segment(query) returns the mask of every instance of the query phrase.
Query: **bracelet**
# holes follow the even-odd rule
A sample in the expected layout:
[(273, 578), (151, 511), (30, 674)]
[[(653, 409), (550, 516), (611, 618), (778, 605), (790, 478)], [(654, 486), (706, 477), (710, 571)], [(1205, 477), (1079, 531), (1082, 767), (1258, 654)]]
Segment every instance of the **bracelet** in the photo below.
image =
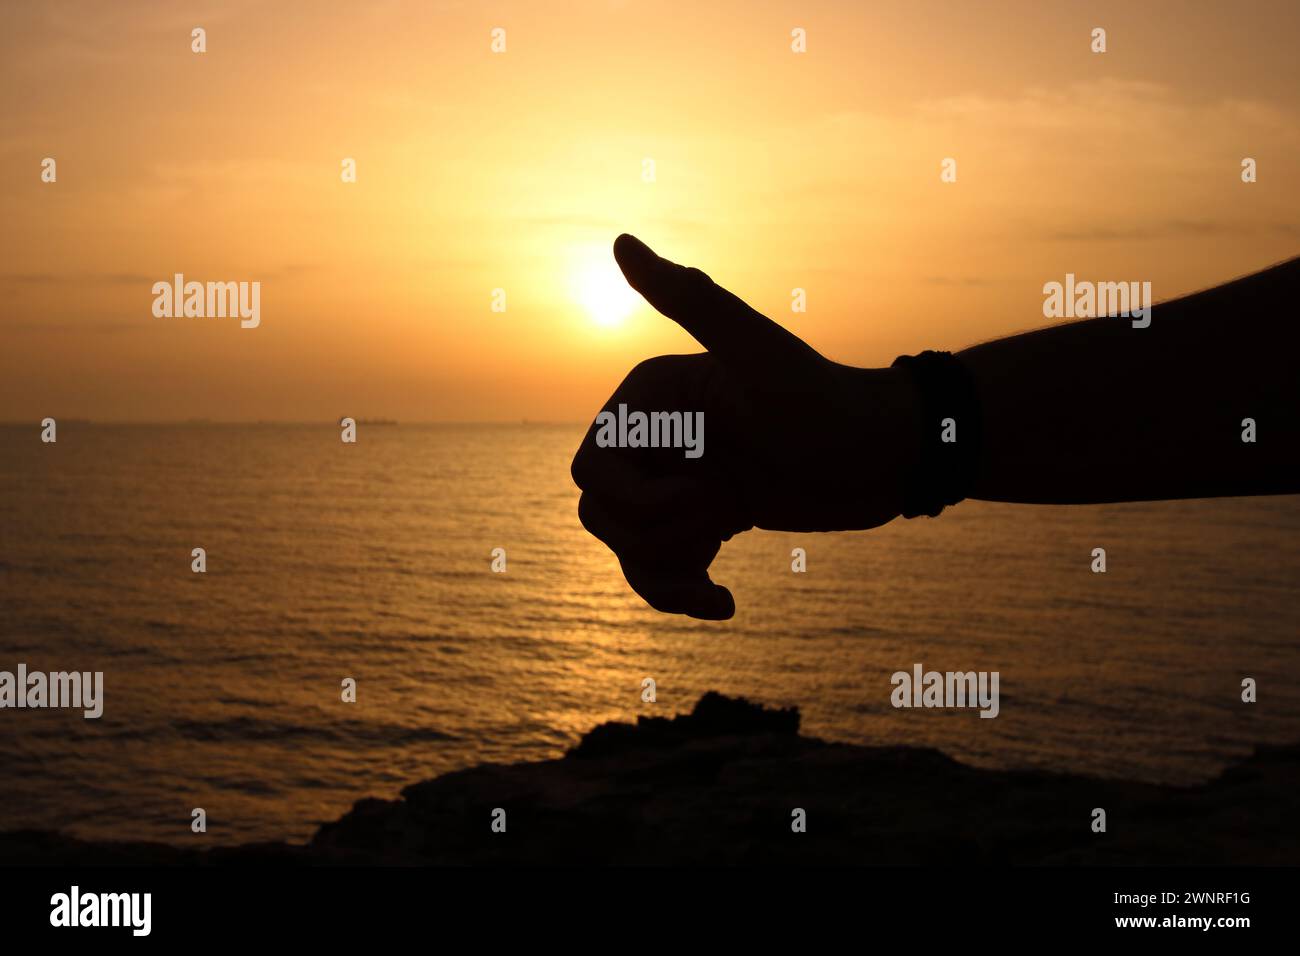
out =
[(910, 476), (903, 494), (902, 517), (938, 516), (945, 506), (955, 504), (967, 497), (974, 485), (981, 443), (981, 413), (973, 380), (964, 365), (949, 352), (925, 351), (915, 356), (900, 356), (891, 365), (909, 374), (919, 396), (921, 416), (920, 452), (914, 473)]

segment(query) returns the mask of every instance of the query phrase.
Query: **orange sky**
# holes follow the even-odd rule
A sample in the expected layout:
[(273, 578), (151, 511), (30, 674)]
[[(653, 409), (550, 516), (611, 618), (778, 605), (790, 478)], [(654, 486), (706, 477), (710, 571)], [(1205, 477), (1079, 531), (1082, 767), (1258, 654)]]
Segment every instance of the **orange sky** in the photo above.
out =
[[(317, 2), (40, 3), (0, 7), (0, 201), (4, 209), (0, 290), (0, 420), (36, 422), (47, 415), (105, 420), (336, 420), (341, 415), (419, 420), (587, 420), (630, 366), (653, 353), (697, 350), (686, 334), (642, 305), (616, 326), (598, 324), (587, 303), (616, 270), (608, 246), (620, 231), (634, 232), (668, 257), (697, 266), (837, 360), (868, 366), (926, 347), (951, 348), (1042, 324), (1042, 285), (1072, 272), (1082, 278), (1150, 280), (1157, 301), (1300, 254), (1300, 5), (1207, 3), (725, 2)], [(154, 318), (152, 285), (178, 272), (198, 281), (261, 281), (261, 326), (242, 330), (237, 319)], [(1089, 32), (1105, 27), (1109, 52), (1091, 53)], [(1260, 181), (1242, 184), (1240, 161), (1256, 158)], [(942, 158), (957, 159), (958, 182), (940, 183)], [(792, 28), (807, 29), (807, 54), (790, 52)], [(792, 288), (807, 289), (808, 312), (791, 314)], [(190, 30), (206, 28), (208, 52), (192, 54)], [(342, 158), (356, 158), (358, 182), (340, 182)], [(506, 29), (506, 53), (491, 53), (491, 28)], [(42, 158), (57, 160), (57, 183), (41, 182)], [(506, 312), (490, 310), (495, 288), (506, 290)], [(655, 182), (642, 181), (644, 159), (655, 160)]]

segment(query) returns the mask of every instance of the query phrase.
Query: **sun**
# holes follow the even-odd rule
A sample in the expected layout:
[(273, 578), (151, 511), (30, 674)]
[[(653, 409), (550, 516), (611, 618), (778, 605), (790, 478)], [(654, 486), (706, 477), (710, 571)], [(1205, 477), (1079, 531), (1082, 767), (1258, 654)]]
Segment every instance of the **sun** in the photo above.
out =
[(585, 310), (593, 323), (603, 328), (614, 328), (619, 326), (628, 318), (640, 299), (637, 293), (630, 288), (617, 265), (607, 251), (598, 259), (591, 259), (579, 265), (573, 275), (573, 297)]

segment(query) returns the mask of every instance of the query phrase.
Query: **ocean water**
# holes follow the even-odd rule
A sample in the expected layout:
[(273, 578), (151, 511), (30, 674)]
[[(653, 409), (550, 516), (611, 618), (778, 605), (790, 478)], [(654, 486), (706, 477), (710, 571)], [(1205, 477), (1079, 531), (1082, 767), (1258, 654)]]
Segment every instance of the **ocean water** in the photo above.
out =
[[(843, 742), (928, 745), (983, 767), (1029, 767), (1186, 784), (1206, 779), (1259, 744), (1300, 741), (1300, 497), (1076, 507), (1019, 507), (966, 501), (937, 520), (898, 521), (868, 534), (746, 534), (723, 547), (713, 577), (733, 589), (739, 609), (733, 622), (696, 622), (651, 612), (627, 588), (612, 556), (580, 527), (568, 465), (581, 433), (579, 426), (362, 426), (356, 446), (342, 445), (333, 426), (98, 426), (64, 423), (56, 445), (41, 444), (36, 426), (0, 427), (0, 669), (105, 671), (104, 717), (86, 721), (79, 710), (0, 710), (0, 828), (51, 827), (87, 836), (215, 843), (303, 837), (365, 796), (393, 797), (404, 785), (471, 764), (557, 756), (597, 722), (684, 711), (708, 688), (803, 710), (805, 732)], [(890, 674), (919, 662), (927, 669), (999, 671), (1001, 714), (892, 708)], [(1246, 675), (1259, 681), (1259, 703), (1242, 704), (1239, 685)], [(205, 808), (210, 832), (198, 837), (189, 830), (191, 808)], [(191, 548), (207, 549), (208, 573), (191, 573)], [(793, 547), (807, 549), (808, 573), (790, 572)], [(1092, 548), (1107, 549), (1108, 573), (1091, 573)], [(656, 679), (658, 703), (641, 703), (641, 680)], [(491, 551), (506, 548), (508, 572), (490, 572)], [(357, 703), (340, 701), (343, 678), (357, 680)]]

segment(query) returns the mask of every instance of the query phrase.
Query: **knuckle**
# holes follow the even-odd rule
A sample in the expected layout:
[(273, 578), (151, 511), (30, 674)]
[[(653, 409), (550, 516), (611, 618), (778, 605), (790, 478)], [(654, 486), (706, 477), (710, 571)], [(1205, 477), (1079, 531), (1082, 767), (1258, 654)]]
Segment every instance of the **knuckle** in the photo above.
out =
[(595, 515), (597, 510), (594, 505), (594, 501), (589, 493), (585, 492), (580, 496), (578, 508), (578, 515), (580, 522), (588, 532), (599, 539), (604, 540), (599, 531)]
[(681, 299), (691, 301), (706, 297), (712, 292), (715, 287), (712, 279), (703, 271), (694, 267), (688, 267), (682, 273), (680, 285)]
[(694, 267), (687, 267), (684, 272), (685, 284), (689, 287), (710, 287), (714, 284), (712, 280), (705, 272), (698, 268)]
[(651, 357), (640, 361), (632, 368), (627, 377), (630, 379), (635, 377), (638, 378), (653, 373), (660, 363), (658, 357)]
[(585, 447), (579, 449), (571, 463), (570, 472), (573, 482), (581, 489), (586, 487), (589, 482), (589, 459)]

